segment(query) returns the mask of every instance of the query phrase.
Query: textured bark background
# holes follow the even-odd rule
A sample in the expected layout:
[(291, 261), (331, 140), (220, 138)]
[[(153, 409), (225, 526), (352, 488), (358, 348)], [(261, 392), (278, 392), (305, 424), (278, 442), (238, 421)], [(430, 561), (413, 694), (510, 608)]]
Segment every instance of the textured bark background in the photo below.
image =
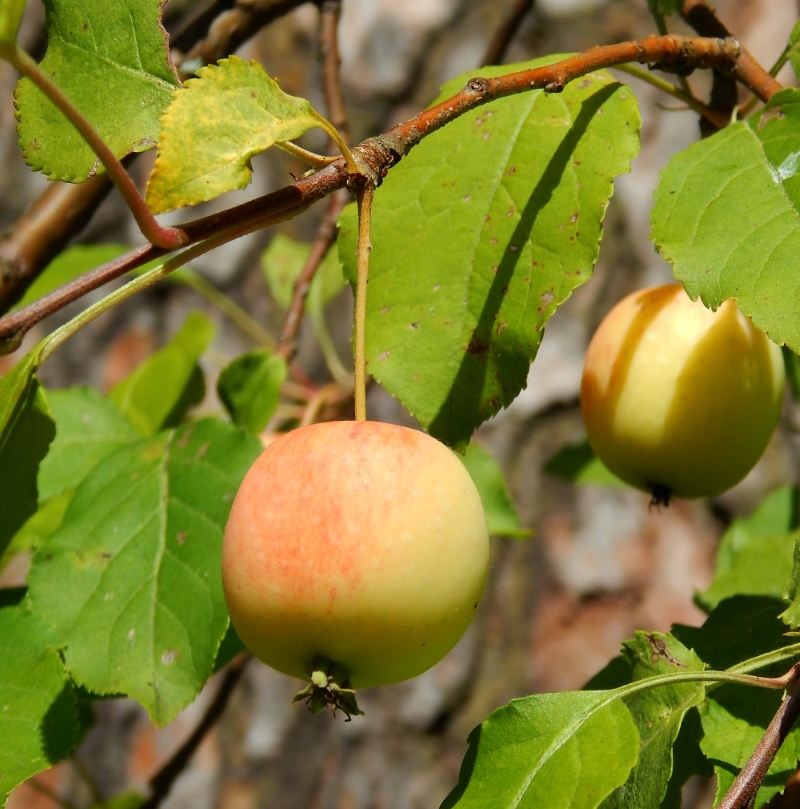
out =
[[(364, 692), (358, 697), (367, 715), (346, 723), (327, 714), (311, 717), (303, 706), (289, 703), (299, 684), (252, 661), (220, 724), (211, 732), (163, 805), (171, 809), (434, 809), (455, 783), (469, 731), (495, 708), (528, 693), (579, 687), (608, 661), (636, 628), (666, 631), (673, 622), (698, 623), (703, 619), (691, 596), (710, 581), (714, 550), (727, 520), (750, 511), (766, 492), (799, 476), (798, 414), (788, 409), (763, 460), (741, 485), (712, 502), (677, 502), (666, 509), (650, 509), (647, 496), (633, 491), (587, 486), (577, 488), (542, 474), (543, 463), (565, 444), (583, 437), (577, 394), (587, 338), (615, 301), (634, 288), (670, 280), (670, 272), (648, 242), (648, 215), (658, 173), (672, 154), (699, 137), (697, 116), (631, 78), (643, 112), (642, 149), (631, 174), (618, 180), (595, 275), (552, 319), (523, 395), (477, 434), (503, 466), (523, 523), (535, 532), (527, 541), (493, 540), (491, 579), (480, 612), (464, 639), (436, 668), (407, 683)], [(489, 38), (507, 13), (508, 0), (345, 0), (340, 32), (344, 83), (355, 142), (413, 114), (435, 96), (442, 81), (478, 65)], [(164, 284), (103, 316), (66, 344), (40, 374), (48, 388), (85, 383), (106, 391), (177, 330), (189, 309), (202, 309), (215, 319), (220, 331), (204, 367), (211, 382), (228, 359), (250, 347), (239, 331), (190, 290)], [(105, 796), (140, 788), (193, 729), (219, 682), (213, 679), (199, 699), (166, 729), (154, 730), (142, 709), (129, 699), (98, 702), (96, 724), (77, 753)], [(516, 36), (505, 61), (510, 62), (638, 37), (654, 31), (644, 0), (539, 0)], [(323, 110), (316, 39), (317, 9), (308, 3), (259, 32), (239, 53), (261, 61), (287, 92), (308, 97)], [(277, 334), (283, 316), (265, 291), (258, 261), (275, 229), (227, 245), (193, 264)], [(719, 15), (758, 59), (769, 66), (779, 54), (798, 13), (797, 0), (718, 0)], [(0, 223), (9, 225), (46, 184), (26, 168), (17, 149), (11, 96), (14, 74), (0, 65), (0, 170), (4, 179)], [(252, 187), (203, 206), (203, 212), (282, 186), (298, 165), (280, 152), (256, 159)], [(139, 242), (141, 237), (113, 193), (78, 240)], [(66, 761), (41, 778), (80, 807), (92, 804), (91, 797), (72, 763)], [(327, 315), (343, 356), (347, 357), (352, 305), (347, 293), (332, 304)], [(369, 397), (370, 417), (410, 424), (403, 408), (374, 385)], [(303, 328), (299, 361), (318, 381), (326, 378), (325, 366), (309, 328)], [(290, 237), (311, 240), (325, 203), (281, 227)], [(25, 44), (41, 56), (43, 12), (35, 0), (24, 23)], [(25, 785), (12, 794), (9, 809), (51, 809), (57, 804)], [(711, 807), (714, 786), (694, 780), (686, 787), (684, 807)], [(79, 310), (74, 305), (33, 331), (26, 346)], [(3, 573), (3, 585), (25, 577), (23, 557)], [(143, 184), (153, 157), (146, 154), (135, 163), (134, 173)], [(166, 7), (168, 19), (192, 1), (172, 0)], [(210, 383), (206, 410), (220, 410)], [(789, 790), (780, 807), (800, 806)], [(0, 357), (0, 372), (15, 360)], [(693, 87), (702, 88), (704, 77), (692, 77)]]

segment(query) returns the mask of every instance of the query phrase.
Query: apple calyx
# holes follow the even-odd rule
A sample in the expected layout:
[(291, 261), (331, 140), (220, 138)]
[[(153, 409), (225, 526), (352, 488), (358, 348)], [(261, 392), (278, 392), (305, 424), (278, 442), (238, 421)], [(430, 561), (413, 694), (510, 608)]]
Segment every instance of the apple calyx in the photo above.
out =
[(651, 491), (652, 498), (650, 502), (650, 507), (667, 507), (670, 505), (672, 493), (670, 487), (664, 484), (652, 484)]
[(346, 721), (351, 721), (352, 716), (364, 715), (357, 702), (354, 689), (349, 687), (349, 673), (346, 668), (337, 663), (329, 661), (323, 658), (317, 660), (308, 685), (294, 696), (293, 702), (306, 701), (312, 714), (316, 714), (329, 705), (333, 708), (334, 717), (338, 708), (346, 715)]

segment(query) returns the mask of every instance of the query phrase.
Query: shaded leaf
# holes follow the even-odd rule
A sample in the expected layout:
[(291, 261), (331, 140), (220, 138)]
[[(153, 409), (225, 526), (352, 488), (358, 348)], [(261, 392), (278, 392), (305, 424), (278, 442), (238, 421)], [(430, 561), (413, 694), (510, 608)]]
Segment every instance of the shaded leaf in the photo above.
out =
[(797, 491), (792, 487), (783, 487), (765, 498), (753, 514), (745, 518), (736, 519), (724, 534), (717, 553), (714, 578), (706, 591), (697, 595), (695, 600), (706, 612), (710, 612), (723, 600), (735, 595), (762, 595), (780, 598), (785, 584), (791, 574), (797, 524)]
[(27, 289), (23, 297), (12, 311), (22, 308), (37, 300), (62, 285), (76, 278), (84, 273), (118, 257), (132, 249), (126, 245), (114, 243), (88, 245), (75, 245), (65, 250), (52, 260)]
[(17, 33), (25, 9), (27, 0), (0, 0), (0, 41), (7, 42), (15, 42)]
[(276, 143), (295, 139), (310, 129), (326, 123), (307, 100), (285, 94), (259, 63), (234, 56), (197, 70), (197, 77), (187, 81), (184, 89), (177, 91), (162, 120), (158, 155), (147, 186), (146, 201), (155, 214), (212, 199), (227, 191), (247, 187), (251, 178), (250, 159)]
[(121, 382), (109, 393), (109, 397), (143, 435), (151, 435), (163, 428), (177, 424), (188, 409), (203, 399), (204, 385), (197, 363), (214, 338), (215, 327), (212, 321), (200, 312), (190, 312), (180, 330), (169, 343), (141, 364), (131, 375)]
[[(168, 57), (166, 35), (160, 23), (162, 3), (158, 0), (94, 0), (90, 3), (75, 3), (70, 0), (44, 0), (47, 17), (47, 51), (41, 65), (93, 126), (118, 158), (155, 147), (159, 131), (159, 120), (179, 83)], [(15, 97), (19, 122), (18, 129), (26, 163), (53, 179), (80, 183), (99, 170), (96, 156), (67, 120), (28, 79), (19, 82)]]
[(710, 614), (701, 627), (691, 627), (679, 624), (673, 626), (671, 632), (685, 646), (694, 650), (701, 659), (712, 669), (723, 670), (749, 659), (793, 643), (794, 639), (785, 637), (786, 626), (777, 617), (784, 605), (777, 599), (761, 596), (735, 596), (721, 602)]
[(654, 14), (663, 14), (667, 15), (679, 12), (683, 5), (685, 0), (648, 0), (648, 5)]
[(35, 513), (31, 516), (14, 536), (5, 551), (0, 557), (0, 571), (2, 571), (14, 556), (19, 553), (31, 550), (54, 533), (60, 525), (75, 492), (68, 491), (41, 504)]
[(681, 809), (682, 801), (682, 788), (692, 776), (696, 775), (709, 779), (714, 776), (714, 767), (703, 754), (699, 744), (703, 734), (702, 727), (697, 710), (693, 709), (687, 712), (681, 726), (679, 734), (673, 746), (673, 770), (665, 796), (661, 804), (661, 809)]
[[(728, 668), (749, 658), (775, 650), (792, 643), (796, 639), (784, 636), (786, 628), (777, 617), (783, 605), (780, 600), (759, 596), (737, 596), (720, 602), (700, 629), (676, 625), (672, 631), (685, 645), (693, 648), (704, 661), (717, 670)], [(781, 702), (782, 692), (731, 684), (725, 684), (711, 690), (699, 710), (704, 734), (700, 744), (702, 751), (715, 765), (722, 795), (755, 748)], [(800, 753), (800, 729), (795, 728), (790, 733), (769, 771), (765, 785), (759, 793), (757, 805), (761, 806), (782, 788)], [(783, 663), (757, 672), (766, 676), (782, 675), (789, 664)]]
[(33, 349), (13, 368), (0, 379), (0, 515), (0, 557), (16, 533), (38, 508), (37, 477), (39, 465), (46, 454), (55, 434), (55, 426), (51, 417), (44, 394), (35, 376), (39, 361), (39, 349)]
[(65, 758), (75, 746), (79, 730), (75, 699), (70, 683), (58, 654), (50, 647), (56, 639), (42, 621), (21, 605), (0, 607), (0, 806), (4, 806), (9, 792), (28, 778)]
[[(526, 384), (529, 366), (536, 354), (545, 322), (574, 289), (588, 279), (597, 258), (602, 221), (615, 176), (627, 170), (639, 147), (639, 113), (633, 93), (600, 70), (567, 85), (563, 93), (548, 95), (539, 90), (497, 100), (464, 115), (415, 147), (389, 175), (376, 193), (373, 212), (367, 322), (367, 370), (437, 438), (452, 446), (465, 447), (474, 428), (512, 401)], [(342, 213), (339, 250), (348, 280), (355, 281), (356, 217), (352, 205)], [(553, 56), (523, 64), (482, 69), (482, 75), (491, 76), (553, 62)], [(440, 100), (460, 90), (471, 74), (465, 74), (444, 86)]]
[(610, 471), (595, 454), (588, 440), (588, 438), (579, 443), (565, 446), (545, 463), (543, 471), (551, 475), (563, 478), (577, 484), (597, 484), (624, 487), (626, 484)]
[(500, 467), (488, 451), (478, 444), (471, 442), (463, 456), (459, 456), (469, 473), (479, 492), (486, 516), (489, 534), (499, 536), (526, 537), (533, 532), (520, 526), (518, 515), (509, 492)]
[[(785, 782), (792, 772), (769, 772), (765, 777), (752, 805), (752, 809), (758, 809), (768, 803), (775, 796), (783, 793)], [(738, 769), (715, 763), (714, 772), (717, 778), (717, 788), (715, 796), (715, 805), (723, 798), (730, 788), (738, 773)]]
[(800, 400), (800, 357), (787, 347), (783, 345), (782, 352), (786, 377), (791, 392), (795, 400)]
[(233, 627), (231, 622), (220, 644), (214, 663), (213, 671), (215, 673), (223, 668), (239, 653), (246, 651), (246, 648)]
[(777, 343), (800, 351), (800, 212), (800, 150), (796, 149), (800, 132), (800, 90), (788, 89), (776, 94), (761, 112), (746, 121), (736, 123), (676, 154), (662, 173), (651, 218), (653, 240), (664, 258), (673, 264), (673, 272), (693, 299), (700, 297), (708, 308), (716, 309), (725, 299), (734, 298), (738, 307)]
[(75, 387), (69, 389), (48, 391), (47, 397), (56, 425), (56, 436), (40, 468), (38, 481), (40, 502), (43, 502), (74, 489), (103, 459), (122, 446), (132, 443), (140, 438), (139, 433), (113, 402), (103, 397), (91, 388)]
[(564, 806), (573, 809), (595, 809), (613, 789), (624, 783), (637, 760), (639, 746), (637, 730), (629, 712), (611, 691), (583, 691), (538, 695), (516, 700), (495, 711), (470, 734), (468, 751), (462, 764), (458, 784), (442, 804), (442, 809), (469, 809)]
[(80, 485), (59, 530), (35, 553), (29, 577), (29, 599), (33, 609), (54, 627), (63, 646), (66, 665), (75, 681), (98, 695), (124, 693), (140, 701), (157, 724), (165, 724), (194, 699), (211, 672), (228, 620), (220, 576), (220, 557), (223, 532), (232, 500), (243, 476), (262, 449), (259, 441), (218, 420), (208, 419), (157, 435), (121, 449), (104, 460)]
[[(265, 281), (273, 299), (283, 309), (288, 309), (292, 299), (296, 281), (310, 253), (310, 245), (296, 241), (282, 234), (277, 234), (272, 240), (261, 256), (261, 265)], [(346, 285), (337, 249), (330, 249), (320, 265), (311, 284), (306, 302), (307, 311), (316, 303), (323, 306), (336, 297)]]
[[(669, 685), (634, 694), (624, 699), (639, 732), (640, 753), (638, 761), (626, 782), (611, 794), (602, 804), (603, 809), (659, 809), (666, 793), (673, 769), (672, 747), (677, 738), (686, 712), (701, 703), (706, 690), (701, 682)], [(669, 634), (637, 632), (635, 639), (623, 643), (623, 655), (631, 669), (632, 681), (677, 671), (703, 670), (704, 664), (695, 654)]]
[(264, 429), (274, 413), (280, 399), (280, 387), (287, 375), (287, 365), (283, 358), (263, 349), (258, 349), (246, 353), (232, 361), (220, 374), (217, 385), (218, 394), (235, 424), (253, 433), (259, 433)]

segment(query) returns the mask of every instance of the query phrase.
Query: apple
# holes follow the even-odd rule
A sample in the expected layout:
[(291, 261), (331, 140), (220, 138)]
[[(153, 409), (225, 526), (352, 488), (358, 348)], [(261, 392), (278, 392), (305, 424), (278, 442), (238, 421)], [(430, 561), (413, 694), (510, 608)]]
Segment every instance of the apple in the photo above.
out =
[(313, 682), (303, 695), (321, 686), (362, 688), (397, 682), (417, 675), (435, 664), (455, 645), (471, 621), (485, 588), (489, 554), (487, 523), (479, 495), (466, 469), (449, 448), (420, 431), (378, 422), (346, 421), (314, 424), (287, 433), (270, 444), (247, 473), (233, 503), (225, 533), (222, 556), (223, 586), (233, 626), (253, 654), (278, 671)]
[(588, 348), (581, 382), (581, 410), (591, 446), (603, 463), (623, 481), (652, 493), (657, 501), (668, 502), (670, 496), (694, 498), (718, 495), (740, 481), (758, 461), (773, 434), (780, 414), (784, 388), (784, 368), (780, 349), (728, 300), (714, 312), (689, 298), (679, 284), (650, 288), (630, 295), (617, 304), (600, 325)]

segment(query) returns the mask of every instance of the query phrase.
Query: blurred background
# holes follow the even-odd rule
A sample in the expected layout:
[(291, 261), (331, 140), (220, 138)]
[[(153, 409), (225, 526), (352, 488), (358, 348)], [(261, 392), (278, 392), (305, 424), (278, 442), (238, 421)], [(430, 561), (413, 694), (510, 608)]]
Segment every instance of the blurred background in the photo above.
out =
[[(502, 466), (522, 524), (534, 532), (530, 540), (493, 539), (490, 583), (476, 620), (458, 646), (435, 668), (412, 681), (359, 694), (366, 715), (348, 723), (327, 713), (312, 717), (303, 705), (290, 704), (299, 683), (251, 661), (219, 724), (209, 733), (163, 806), (169, 809), (434, 809), (455, 784), (470, 730), (511, 698), (537, 692), (578, 688), (610, 660), (636, 628), (667, 631), (673, 622), (700, 624), (704, 616), (691, 599), (711, 579), (715, 549), (725, 527), (735, 516), (749, 513), (766, 493), (798, 478), (800, 417), (788, 402), (778, 432), (761, 462), (739, 486), (711, 502), (675, 502), (667, 508), (650, 508), (649, 496), (629, 489), (573, 484), (545, 474), (541, 468), (559, 449), (584, 437), (577, 397), (587, 339), (613, 304), (632, 289), (669, 281), (672, 275), (648, 240), (648, 216), (659, 172), (673, 154), (700, 137), (697, 116), (650, 86), (620, 75), (631, 83), (643, 109), (642, 148), (630, 174), (618, 179), (594, 276), (550, 320), (526, 390), (476, 436)], [(445, 80), (478, 67), (490, 38), (507, 16), (511, 0), (344, 0), (339, 37), (352, 143), (381, 132), (429, 104)], [(208, 393), (200, 410), (220, 412), (213, 381), (228, 361), (253, 346), (245, 334), (194, 290), (164, 282), (99, 318), (61, 348), (39, 375), (49, 389), (84, 383), (106, 392), (177, 331), (190, 310), (202, 310), (217, 323), (217, 338), (203, 361)], [(171, 726), (156, 730), (136, 702), (124, 699), (96, 702), (96, 723), (76, 754), (105, 797), (146, 787), (149, 778), (192, 731), (219, 685), (218, 676)], [(644, 0), (538, 0), (521, 24), (503, 60), (509, 63), (640, 37), (656, 31)], [(260, 256), (278, 233), (310, 243), (325, 209), (324, 201), (285, 225), (241, 239), (198, 259), (192, 266), (277, 336), (285, 313), (267, 292)], [(307, 2), (259, 30), (236, 52), (261, 62), (288, 93), (307, 97), (323, 111), (317, 6)], [(798, 0), (717, 0), (718, 15), (763, 65), (773, 64), (798, 16)], [(12, 92), (16, 77), (4, 63), (0, 67), (0, 225), (9, 226), (48, 185), (43, 177), (27, 170), (17, 147)], [(197, 209), (202, 215), (285, 185), (304, 169), (286, 154), (273, 150), (255, 160), (253, 185)], [(141, 244), (141, 236), (115, 193), (110, 194), (75, 242)], [(69, 760), (39, 778), (77, 807), (90, 806), (93, 796)], [(340, 355), (348, 368), (352, 299), (348, 288), (327, 306), (326, 319)], [(331, 378), (309, 322), (300, 332), (298, 362), (318, 384)], [(171, 0), (164, 9), (166, 28), (173, 34), (207, 8), (216, 13), (233, 3)], [(44, 13), (39, 0), (31, 0), (21, 33), (24, 44), (39, 59), (45, 50)], [(403, 408), (373, 384), (368, 403), (371, 418), (412, 424)], [(27, 785), (12, 794), (9, 809), (53, 809), (59, 804)], [(714, 786), (696, 779), (684, 790), (684, 807), (711, 807)], [(33, 329), (23, 349), (86, 306), (86, 298)], [(27, 560), (24, 554), (0, 574), (2, 586), (24, 581)], [(131, 170), (143, 187), (154, 159), (151, 152), (135, 160)], [(699, 96), (709, 91), (706, 76), (688, 79)], [(6, 371), (21, 354), (0, 358), (0, 372)], [(671, 17), (672, 32), (690, 33), (677, 17)], [(786, 85), (796, 81), (789, 67), (778, 77)], [(788, 792), (779, 807), (800, 806)], [(311, 133), (308, 148), (327, 148)]]

